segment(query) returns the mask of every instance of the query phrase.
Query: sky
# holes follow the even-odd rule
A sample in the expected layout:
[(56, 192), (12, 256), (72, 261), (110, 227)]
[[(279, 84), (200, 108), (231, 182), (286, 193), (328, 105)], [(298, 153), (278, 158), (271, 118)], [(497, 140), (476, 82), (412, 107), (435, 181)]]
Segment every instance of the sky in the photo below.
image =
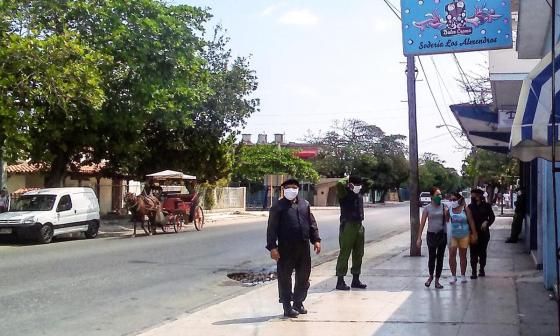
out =
[[(321, 0), (176, 0), (171, 2), (209, 8), (214, 17), (209, 26), (220, 24), (226, 29), (231, 40), (230, 46), (234, 55), (250, 57), (251, 65), (258, 77), (259, 87), (255, 94), (261, 100), (260, 111), (251, 116), (242, 132), (253, 134), (253, 142), (259, 133), (266, 133), (270, 142), (274, 133), (284, 133), (286, 141), (299, 142), (310, 131), (315, 134), (328, 131), (334, 120), (356, 118), (378, 126), (388, 134), (400, 134), (408, 136), (408, 114), (406, 81), (400, 22), (382, 0), (349, 0), (343, 1)], [(451, 55), (421, 56), (422, 63), (441, 111), (441, 116), (428, 89), (426, 78), (418, 63), (417, 106), (419, 153), (435, 153), (450, 167), (456, 168), (460, 173), (462, 162), (468, 151), (459, 148), (454, 139), (464, 146), (469, 144), (457, 134), (453, 136), (444, 128), (435, 128), (444, 123), (459, 127), (448, 106), (452, 104), (469, 102), (468, 96), (458, 85), (459, 73)], [(456, 55), (466, 73), (487, 71), (487, 52), (471, 52)], [(399, 5), (398, 0), (391, 0), (392, 4)], [(451, 127), (453, 133), (459, 132)]]

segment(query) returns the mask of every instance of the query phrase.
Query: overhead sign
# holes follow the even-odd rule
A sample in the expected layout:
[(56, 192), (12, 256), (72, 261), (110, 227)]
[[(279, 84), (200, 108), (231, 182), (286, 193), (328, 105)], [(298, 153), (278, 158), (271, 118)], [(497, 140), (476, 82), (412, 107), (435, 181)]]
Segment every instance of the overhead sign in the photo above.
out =
[(499, 110), (498, 113), (498, 129), (504, 129), (511, 130), (515, 116), (516, 112), (515, 110)]
[(401, 0), (401, 10), (404, 54), (407, 56), (418, 55), (461, 52), (468, 51), (513, 48), (511, 21), (511, 0)]

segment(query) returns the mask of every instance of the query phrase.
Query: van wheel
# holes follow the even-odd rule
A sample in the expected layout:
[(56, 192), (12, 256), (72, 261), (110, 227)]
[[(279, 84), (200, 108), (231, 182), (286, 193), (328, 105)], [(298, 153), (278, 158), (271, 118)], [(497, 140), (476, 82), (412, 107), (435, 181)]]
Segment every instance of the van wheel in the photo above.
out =
[(45, 224), (39, 229), (38, 234), (37, 241), (42, 244), (48, 244), (52, 241), (54, 233), (52, 225), (48, 224)]
[(88, 226), (88, 230), (85, 233), (85, 237), (89, 239), (93, 239), (97, 237), (98, 235), (99, 227), (99, 223), (96, 221), (91, 221)]

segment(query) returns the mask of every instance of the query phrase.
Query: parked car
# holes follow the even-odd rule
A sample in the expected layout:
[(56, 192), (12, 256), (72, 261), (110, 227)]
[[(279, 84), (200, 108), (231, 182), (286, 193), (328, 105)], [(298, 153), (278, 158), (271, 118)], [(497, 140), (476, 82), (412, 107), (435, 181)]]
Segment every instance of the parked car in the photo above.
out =
[(54, 236), (77, 232), (84, 232), (85, 236), (90, 239), (97, 237), (100, 224), (99, 202), (92, 188), (72, 187), (73, 188), (59, 188), (41, 189), (28, 192), (19, 197), (16, 201), (12, 203), (8, 212), (0, 214), (0, 235), (11, 234), (16, 234), (18, 238), (30, 238), (45, 244), (50, 243)]
[(421, 192), (420, 195), (420, 205), (423, 206), (427, 205), (431, 203), (431, 196), (430, 192)]

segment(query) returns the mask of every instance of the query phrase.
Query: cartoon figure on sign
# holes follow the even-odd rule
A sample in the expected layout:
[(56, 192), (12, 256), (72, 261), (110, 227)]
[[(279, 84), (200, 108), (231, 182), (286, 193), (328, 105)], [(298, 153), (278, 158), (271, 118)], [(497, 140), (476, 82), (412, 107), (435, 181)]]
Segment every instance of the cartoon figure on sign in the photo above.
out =
[(447, 4), (445, 8), (446, 14), (446, 21), (448, 29), (453, 29), (462, 28), (465, 24), (466, 15), (465, 4), (463, 1), (454, 1), (454, 2)]
[[(479, 28), (484, 25), (491, 24), (503, 17), (503, 14), (498, 14), (494, 8), (488, 8), (486, 4), (472, 7), (467, 6), (468, 1), (462, 0), (453, 0), (448, 3), (443, 3), (434, 10), (424, 15), (425, 19), (412, 22), (414, 27), (423, 32), (429, 29), (433, 29), (440, 30), (441, 36), (448, 37), (458, 35), (471, 35), (473, 32), (473, 28)], [(434, 2), (439, 5), (439, 0)], [(467, 13), (470, 7), (471, 13)]]

